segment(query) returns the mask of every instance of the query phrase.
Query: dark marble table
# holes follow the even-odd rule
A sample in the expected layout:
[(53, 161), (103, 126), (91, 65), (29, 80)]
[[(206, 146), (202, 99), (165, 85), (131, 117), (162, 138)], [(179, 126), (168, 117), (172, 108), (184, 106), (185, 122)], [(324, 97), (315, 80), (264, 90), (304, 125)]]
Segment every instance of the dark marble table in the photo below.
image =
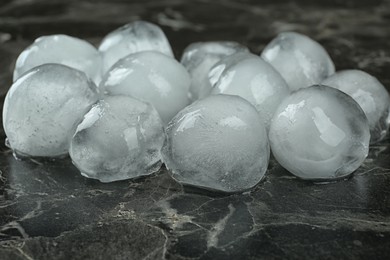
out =
[[(271, 161), (266, 178), (250, 192), (228, 196), (191, 190), (185, 190), (168, 176), (165, 169), (148, 178), (104, 184), (81, 177), (68, 159), (43, 164), (32, 161), (17, 161), (3, 144), (0, 149), (0, 259), (282, 259), (390, 259), (390, 141), (388, 137), (384, 142), (371, 147), (369, 156), (362, 166), (348, 179), (321, 185), (297, 179), (280, 167), (275, 161)], [(6, 92), (10, 85), (13, 66), (18, 53), (40, 35), (62, 33), (84, 38), (96, 44), (111, 30), (130, 21), (144, 19), (161, 25), (171, 42), (177, 58), (188, 44), (195, 41), (218, 40), (234, 40), (249, 46), (254, 53), (259, 53), (266, 43), (280, 31), (292, 30), (304, 33), (317, 40), (326, 47), (335, 62), (337, 69), (358, 68), (375, 75), (386, 87), (390, 89), (390, 2), (377, 0), (349, 1), (336, 0), (317, 2), (306, 0), (284, 2), (279, 0), (254, 1), (212, 0), (187, 1), (173, 0), (150, 1), (56, 0), (29, 1), (25, 0), (1, 0), (0, 5), (0, 86), (1, 106)], [(5, 137), (1, 129), (0, 138), (2, 144)]]

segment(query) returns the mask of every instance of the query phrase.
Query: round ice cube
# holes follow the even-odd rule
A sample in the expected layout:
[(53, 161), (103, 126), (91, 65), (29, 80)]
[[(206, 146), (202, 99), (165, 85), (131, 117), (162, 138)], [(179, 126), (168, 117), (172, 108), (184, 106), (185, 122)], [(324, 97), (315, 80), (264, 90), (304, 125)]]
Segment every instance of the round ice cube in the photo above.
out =
[(101, 82), (100, 87), (107, 95), (129, 95), (150, 103), (156, 108), (165, 124), (179, 111), (186, 106), (189, 102), (188, 92), (191, 81), (189, 75), (183, 66), (174, 59), (158, 52), (150, 51), (146, 51), (130, 55), (119, 61), (106, 73)]
[(159, 51), (171, 57), (174, 56), (170, 45), (163, 31), (157, 25), (143, 21), (136, 21), (125, 25), (113, 31), (106, 35), (99, 46), (99, 50), (102, 54), (103, 58), (103, 66), (104, 72), (108, 71), (112, 65), (113, 65), (120, 59), (130, 54), (142, 51)]
[(17, 59), (13, 76), (14, 81), (27, 71), (39, 65), (50, 63), (57, 63), (71, 67), (82, 71), (96, 83), (99, 83), (101, 75), (101, 67), (102, 63), (100, 55), (96, 48), (86, 41), (73, 37), (65, 35), (52, 35), (48, 36), (43, 36), (38, 38), (28, 47), (21, 53)]
[(274, 156), (281, 165), (293, 174), (303, 179), (326, 180), (344, 177), (350, 174), (360, 166), (368, 154), (370, 134), (367, 118), (358, 104), (348, 95), (336, 89), (325, 86), (316, 85), (299, 90), (293, 93), (282, 102), (276, 111), (272, 121), (269, 133), (271, 148)]
[(269, 159), (269, 146), (265, 127), (256, 110), (249, 102), (237, 96), (225, 95), (213, 95), (197, 101), (185, 108), (176, 115), (169, 124), (166, 130), (167, 138), (162, 149), (163, 161), (174, 179), (181, 183), (207, 189), (228, 192), (236, 192), (248, 189), (256, 185), (262, 178), (266, 171)]
[(344, 71), (340, 71), (334, 74), (322, 82), (322, 84), (339, 89), (352, 97), (361, 107), (365, 113), (369, 122), (371, 135), (370, 143), (375, 143), (380, 141), (385, 138), (390, 124), (390, 98), (389, 94), (383, 85), (374, 77), (365, 72), (358, 70), (346, 70)]
[(276, 109), (283, 99), (288, 96), (290, 92), (287, 84), (278, 72), (270, 65), (258, 56), (247, 53), (238, 53), (227, 57), (222, 60), (213, 67), (210, 72), (212, 82), (216, 81), (211, 94), (224, 94), (237, 95), (245, 99), (255, 106), (266, 126), (268, 131), (271, 119)]
[(99, 101), (84, 117), (84, 119), (78, 126), (70, 146), (69, 153), (75, 166), (80, 170), (83, 176), (100, 180), (102, 182), (109, 182), (133, 178), (150, 174), (159, 170), (161, 166), (161, 157), (160, 152), (164, 139), (164, 132), (163, 125), (156, 110), (150, 105), (146, 103), (127, 96), (111, 96)]
[(69, 144), (72, 136), (83, 116), (99, 98), (98, 90), (95, 84), (82, 72), (60, 64), (45, 64), (34, 68), (15, 81), (8, 92), (5, 101), (3, 111), (3, 126), (8, 139), (9, 144), (16, 154), (23, 156), (46, 157), (53, 157), (68, 154)]
[(218, 41), (214, 42), (198, 42), (190, 44), (184, 51), (181, 58), (181, 62), (191, 76), (192, 82), (190, 89), (191, 99), (195, 100), (206, 97), (210, 94), (212, 88), (208, 76), (211, 67), (225, 57), (240, 52), (249, 52), (248, 48), (236, 42), (224, 41)]
[(324, 48), (320, 44), (306, 36), (295, 32), (282, 32), (267, 45), (261, 54), (261, 57), (272, 65), (282, 76), (286, 81), (292, 91), (320, 83), (324, 79), (335, 72), (335, 67), (330, 57)]

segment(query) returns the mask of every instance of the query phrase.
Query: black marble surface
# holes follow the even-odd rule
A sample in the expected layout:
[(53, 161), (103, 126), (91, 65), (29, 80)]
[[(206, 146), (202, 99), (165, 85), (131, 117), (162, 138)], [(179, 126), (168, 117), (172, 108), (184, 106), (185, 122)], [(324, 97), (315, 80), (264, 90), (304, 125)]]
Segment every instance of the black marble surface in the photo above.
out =
[[(312, 259), (390, 259), (390, 137), (372, 147), (369, 156), (360, 169), (347, 179), (327, 184), (317, 184), (297, 179), (281, 168), (275, 161), (271, 161), (266, 178), (250, 192), (228, 196), (183, 189), (170, 178), (164, 168), (158, 173), (148, 178), (104, 184), (82, 177), (68, 159), (43, 164), (31, 161), (16, 161), (5, 145), (0, 145), (0, 259)], [(375, 75), (386, 87), (390, 89), (390, 2), (377, 0), (351, 1), (334, 0), (321, 2), (305, 0), (284, 2), (280, 0), (247, 1), (217, 0), (182, 1), (178, 0), (133, 1), (9, 0), (1, 0), (0, 5), (0, 85), (1, 107), (6, 92), (11, 84), (11, 76), (15, 60), (20, 51), (40, 35), (62, 33), (84, 38), (96, 44), (111, 30), (133, 20), (144, 19), (161, 25), (171, 42), (177, 58), (188, 44), (195, 41), (218, 40), (234, 40), (249, 46), (254, 53), (259, 53), (268, 41), (281, 31), (292, 30), (307, 34), (325, 46), (335, 62), (337, 69), (358, 68)], [(4, 132), (1, 128), (0, 140), (5, 140)]]

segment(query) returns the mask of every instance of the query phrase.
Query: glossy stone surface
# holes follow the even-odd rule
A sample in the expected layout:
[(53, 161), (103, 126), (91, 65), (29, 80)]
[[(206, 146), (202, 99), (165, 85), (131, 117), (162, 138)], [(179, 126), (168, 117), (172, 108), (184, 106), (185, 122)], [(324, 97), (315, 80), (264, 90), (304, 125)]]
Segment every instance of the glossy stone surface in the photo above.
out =
[(60, 64), (45, 64), (34, 68), (15, 81), (8, 92), (4, 102), (3, 113), (3, 126), (9, 145), (17, 155), (21, 156), (44, 157), (54, 157), (67, 155), (71, 138), (83, 116), (100, 97), (98, 89), (94, 83), (82, 72)]
[(317, 42), (305, 35), (294, 32), (282, 32), (267, 45), (261, 53), (261, 57), (272, 65), (282, 76), (286, 81), (292, 91), (311, 86), (312, 85), (321, 83), (321, 81), (335, 72), (335, 67), (327, 51)]
[(241, 97), (229, 95), (212, 95), (193, 103), (182, 110), (171, 120), (166, 129), (166, 138), (162, 152), (163, 161), (174, 179), (181, 183), (216, 191), (229, 192), (245, 191), (255, 186), (263, 177), (267, 169), (270, 151), (267, 134), (264, 123), (260, 118), (255, 108), (247, 101)]
[[(105, 184), (82, 177), (69, 159), (43, 164), (15, 160), (10, 151), (0, 141), (0, 224), (1, 230), (0, 259), (110, 259), (114, 258), (143, 259), (262, 259), (387, 259), (390, 253), (390, 143), (388, 135), (384, 140), (372, 146), (368, 156), (361, 167), (347, 179), (323, 185), (301, 180), (290, 174), (271, 158), (265, 180), (249, 192), (227, 196), (185, 189), (173, 181), (164, 166), (158, 173), (147, 178)], [(338, 69), (361, 69), (378, 78), (386, 88), (390, 88), (390, 47), (389, 34), (390, 4), (389, 0), (329, 1), (296, 0), (285, 2), (280, 0), (246, 1), (221, 0), (217, 1), (109, 1), (101, 0), (92, 2), (88, 0), (71, 1), (59, 0), (22, 1), (6, 0), (0, 2), (0, 80), (0, 104), (12, 81), (13, 64), (20, 52), (39, 36), (62, 33), (86, 39), (97, 46), (106, 34), (128, 22), (143, 19), (160, 25), (170, 40), (177, 58), (191, 42), (229, 40), (246, 44), (253, 53), (259, 53), (280, 31), (298, 31), (321, 43), (329, 53)], [(0, 138), (4, 140), (4, 132), (0, 129)]]
[(97, 179), (103, 182), (109, 182), (139, 177), (152, 174), (160, 169), (161, 165), (161, 156), (160, 151), (165, 137), (163, 124), (157, 112), (150, 104), (125, 96), (107, 96), (95, 104), (89, 112), (85, 115), (83, 120), (78, 126), (70, 144), (69, 154), (72, 160), (75, 165), (85, 177)]
[(172, 58), (158, 52), (152, 51), (144, 51), (127, 56), (116, 63), (104, 76), (99, 87), (101, 91), (108, 95), (128, 95), (152, 104), (159, 113), (165, 125), (184, 107), (189, 104), (189, 97), (188, 93), (191, 82), (190, 77), (184, 67), (178, 62)]
[(345, 71), (340, 71), (332, 75), (323, 81), (322, 84), (330, 86), (340, 90), (351, 96), (361, 107), (367, 116), (369, 123), (371, 136), (370, 143), (375, 143), (381, 141), (386, 137), (390, 123), (390, 97), (388, 92), (378, 79), (361, 70), (343, 70)]
[(370, 134), (368, 121), (363, 111), (355, 100), (343, 92), (327, 86), (315, 85), (294, 92), (282, 101), (275, 113), (270, 127), (269, 136), (272, 152), (278, 162), (287, 170), (300, 178), (316, 180), (329, 180), (341, 178), (347, 176), (357, 169), (363, 162), (368, 154)]
[(287, 84), (280, 74), (268, 63), (256, 55), (247, 53), (237, 53), (223, 59), (212, 67), (210, 71), (210, 80), (213, 84), (213, 88), (211, 94), (222, 94), (237, 95), (245, 99), (255, 106), (261, 118), (264, 122), (268, 131), (271, 120), (275, 111), (282, 101), (285, 98), (291, 93)]
[(211, 68), (223, 58), (239, 52), (249, 52), (249, 50), (244, 46), (236, 42), (226, 41), (215, 41), (213, 42), (199, 42), (193, 43), (186, 47), (181, 58), (181, 62), (190, 74), (192, 82), (190, 88), (191, 99), (194, 100), (204, 98), (209, 95), (212, 89), (212, 86), (209, 79), (209, 72)]
[(173, 57), (171, 46), (163, 31), (157, 25), (144, 21), (136, 21), (122, 26), (105, 36), (99, 46), (99, 51), (101, 52), (103, 59), (103, 72), (107, 72), (118, 60), (127, 56), (127, 55), (142, 51), (159, 51), (169, 56)]
[(98, 84), (101, 78), (102, 70), (102, 60), (100, 55), (96, 48), (87, 41), (66, 35), (57, 34), (57, 35), (42, 36), (38, 38), (19, 55), (16, 61), (13, 77), (14, 81), (20, 77), (24, 73), (37, 66), (48, 63), (57, 63), (71, 67), (82, 71), (97, 84)]

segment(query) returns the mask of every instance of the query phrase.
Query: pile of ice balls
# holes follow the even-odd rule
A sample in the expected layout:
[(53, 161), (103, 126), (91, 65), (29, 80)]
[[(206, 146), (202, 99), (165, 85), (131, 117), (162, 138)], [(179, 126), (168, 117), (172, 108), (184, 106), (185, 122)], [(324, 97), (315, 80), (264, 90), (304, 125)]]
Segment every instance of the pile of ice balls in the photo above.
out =
[(321, 45), (308, 37), (294, 32), (282, 32), (266, 46), (260, 55), (251, 54), (247, 47), (235, 42), (195, 42), (185, 49), (180, 63), (174, 59), (171, 47), (163, 31), (156, 25), (141, 20), (126, 25), (108, 34), (97, 49), (86, 41), (65, 35), (41, 36), (20, 54), (16, 62), (13, 84), (6, 97), (3, 110), (3, 123), (9, 146), (17, 157), (60, 157), (68, 154), (83, 176), (109, 182), (149, 175), (159, 170), (163, 162), (174, 179), (183, 184), (227, 192), (243, 191), (254, 187), (265, 175), (270, 157), (270, 147), (275, 158), (284, 168), (300, 178), (315, 180), (329, 180), (345, 177), (357, 169), (367, 157), (369, 144), (381, 141), (386, 135), (390, 122), (390, 97), (383, 85), (375, 78), (360, 70), (335, 71), (335, 67), (329, 55)]

